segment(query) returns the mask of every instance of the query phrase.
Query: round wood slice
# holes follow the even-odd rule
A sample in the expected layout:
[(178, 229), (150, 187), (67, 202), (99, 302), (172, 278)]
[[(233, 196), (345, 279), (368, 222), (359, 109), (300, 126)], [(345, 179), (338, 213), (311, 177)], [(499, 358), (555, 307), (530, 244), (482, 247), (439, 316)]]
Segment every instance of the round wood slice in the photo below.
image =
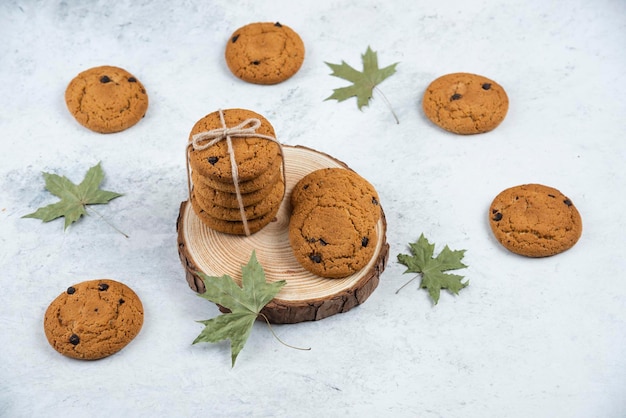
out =
[(221, 233), (206, 227), (196, 215), (189, 201), (182, 202), (177, 223), (179, 256), (185, 268), (187, 281), (192, 290), (202, 294), (205, 290), (203, 280), (199, 277), (198, 271), (210, 276), (229, 275), (241, 286), (241, 267), (249, 262), (253, 249), (266, 274), (267, 282), (286, 280), (286, 284), (272, 301), (261, 312), (273, 323), (294, 323), (322, 319), (335, 314), (345, 312), (365, 301), (376, 288), (388, 258), (389, 246), (386, 240), (386, 220), (381, 207), (381, 218), (377, 225), (378, 240), (374, 255), (366, 267), (351, 276), (341, 279), (322, 278), (307, 271), (295, 259), (289, 242), (288, 229), (291, 210), (290, 200), (291, 190), (299, 180), (307, 174), (318, 169), (330, 167), (349, 168), (344, 163), (330, 156), (305, 147), (284, 145), (284, 154), (287, 185), (285, 196), (275, 220), (260, 231), (248, 237)]

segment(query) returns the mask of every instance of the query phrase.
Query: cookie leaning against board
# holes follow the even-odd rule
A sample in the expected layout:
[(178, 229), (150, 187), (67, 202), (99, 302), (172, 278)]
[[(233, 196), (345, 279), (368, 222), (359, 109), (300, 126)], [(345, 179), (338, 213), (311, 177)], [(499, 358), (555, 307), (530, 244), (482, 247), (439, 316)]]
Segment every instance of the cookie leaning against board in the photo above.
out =
[(292, 250), (297, 261), (308, 271), (322, 277), (331, 278), (342, 278), (358, 272), (368, 264), (374, 254), (378, 238), (377, 227), (381, 214), (378, 195), (373, 186), (360, 176), (349, 169), (335, 168), (315, 170), (301, 179), (292, 189), (291, 202), (293, 209), (289, 224), (289, 239)]

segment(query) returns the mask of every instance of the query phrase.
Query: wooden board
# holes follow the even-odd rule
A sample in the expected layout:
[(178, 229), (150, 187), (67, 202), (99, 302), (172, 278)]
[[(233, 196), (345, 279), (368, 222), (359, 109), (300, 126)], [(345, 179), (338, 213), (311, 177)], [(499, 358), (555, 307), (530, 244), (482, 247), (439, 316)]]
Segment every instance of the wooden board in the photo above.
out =
[(278, 295), (261, 311), (272, 323), (293, 323), (322, 319), (335, 314), (345, 312), (364, 302), (377, 287), (380, 275), (384, 269), (388, 258), (389, 246), (386, 240), (386, 219), (383, 211), (377, 226), (378, 240), (374, 255), (366, 267), (351, 276), (341, 279), (329, 279), (316, 276), (301, 267), (293, 255), (288, 238), (289, 216), (291, 212), (290, 201), (291, 190), (299, 180), (307, 174), (318, 169), (330, 167), (349, 168), (344, 163), (326, 154), (300, 146), (283, 146), (284, 152), (287, 185), (285, 196), (276, 218), (265, 228), (249, 237), (224, 234), (206, 227), (196, 215), (188, 201), (182, 202), (177, 223), (179, 255), (185, 269), (188, 283), (192, 290), (201, 294), (205, 291), (204, 283), (197, 273), (202, 272), (210, 276), (219, 276), (227, 274), (241, 285), (241, 266), (247, 263), (253, 250), (265, 271), (267, 282), (282, 280), (288, 281)]

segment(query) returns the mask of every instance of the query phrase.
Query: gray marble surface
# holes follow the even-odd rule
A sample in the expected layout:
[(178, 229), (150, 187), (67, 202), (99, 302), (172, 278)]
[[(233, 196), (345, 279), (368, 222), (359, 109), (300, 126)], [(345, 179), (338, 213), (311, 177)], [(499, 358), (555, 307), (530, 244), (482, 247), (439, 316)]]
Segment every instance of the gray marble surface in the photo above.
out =
[[(0, 417), (340, 416), (449, 417), (626, 417), (626, 285), (625, 200), (626, 124), (626, 4), (623, 0), (573, 1), (516, 0), (306, 1), (5, 1), (0, 4), (0, 337)], [(268, 117), (283, 144), (309, 146), (344, 161), (377, 187), (388, 221), (389, 263), (378, 288), (361, 307), (320, 321), (274, 327), (284, 341), (312, 349), (304, 352), (279, 345), (263, 323), (257, 323), (233, 370), (228, 343), (191, 345), (202, 327), (197, 321), (218, 315), (218, 309), (189, 290), (177, 254), (175, 227), (180, 202), (187, 198), (184, 144), (194, 122), (211, 111), (228, 107), (247, 107)], [(139, 336), (120, 353), (97, 362), (83, 362), (62, 357), (48, 345), (41, 324), (47, 304), (72, 283), (104, 277), (126, 282), (142, 297), (146, 322)], [(508, 253), (493, 239), (485, 216), (490, 202), (503, 188), (533, 182), (554, 186), (570, 197), (583, 216), (584, 232), (578, 244), (567, 252), (547, 259), (529, 259)], [(63, 92), (70, 79), (85, 68), (106, 64), (121, 66), (138, 76), (148, 90), (151, 105), (145, 118), (133, 128), (110, 136), (93, 133), (76, 123), (65, 107)], [(421, 113), (421, 96), (428, 83), (442, 74), (459, 71), (480, 73), (501, 83), (510, 95), (510, 110), (504, 122), (492, 133), (469, 137), (452, 135), (432, 125)], [(223, 60), (224, 43), (235, 29), (253, 21), (279, 21), (296, 29), (306, 44), (306, 60), (296, 76), (277, 86), (256, 86), (232, 77)], [(76, 182), (99, 161), (107, 174), (102, 187), (125, 194), (98, 211), (131, 238), (124, 238), (96, 216), (84, 218), (64, 232), (62, 220), (46, 223), (20, 217), (57, 200), (44, 189), (42, 171), (65, 175)], [(467, 249), (464, 274), (471, 283), (457, 298), (445, 292), (435, 307), (416, 283), (395, 294), (407, 278), (395, 257), (423, 232), (440, 248)], [(325, 63), (345, 60), (357, 68), (368, 44), (377, 51), (381, 66), (399, 62), (396, 74), (379, 85), (400, 119), (397, 125), (378, 92), (368, 108), (359, 111), (354, 100), (339, 103), (323, 100), (347, 82), (331, 76)]]

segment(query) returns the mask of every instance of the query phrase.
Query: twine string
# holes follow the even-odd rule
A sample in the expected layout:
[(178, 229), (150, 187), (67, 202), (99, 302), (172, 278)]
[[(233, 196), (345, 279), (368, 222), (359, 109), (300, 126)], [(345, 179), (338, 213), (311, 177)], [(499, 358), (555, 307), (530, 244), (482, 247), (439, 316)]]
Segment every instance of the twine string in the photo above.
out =
[(243, 223), (244, 231), (246, 236), (250, 236), (250, 232), (246, 215), (239, 183), (239, 174), (232, 142), (232, 137), (242, 138), (253, 137), (266, 139), (275, 142), (279, 147), (282, 160), (283, 179), (285, 176), (285, 167), (284, 156), (282, 145), (275, 137), (256, 133), (256, 131), (261, 125), (261, 121), (256, 118), (250, 118), (233, 127), (227, 127), (222, 109), (219, 109), (220, 120), (222, 127), (199, 133), (193, 135), (187, 146), (187, 162), (188, 180), (189, 198), (191, 199), (193, 185), (191, 177), (191, 169), (189, 163), (189, 156), (190, 148), (194, 150), (203, 150), (207, 149), (223, 140), (226, 140), (235, 191), (241, 218)]
[(219, 114), (222, 127), (203, 132), (198, 133), (192, 136), (191, 142), (194, 150), (203, 150), (211, 147), (226, 138), (227, 142), (232, 142), (228, 137), (259, 137), (276, 141), (274, 137), (257, 134), (256, 131), (261, 125), (261, 121), (256, 118), (250, 118), (245, 120), (236, 126), (228, 128), (225, 122), (223, 111), (219, 110)]

